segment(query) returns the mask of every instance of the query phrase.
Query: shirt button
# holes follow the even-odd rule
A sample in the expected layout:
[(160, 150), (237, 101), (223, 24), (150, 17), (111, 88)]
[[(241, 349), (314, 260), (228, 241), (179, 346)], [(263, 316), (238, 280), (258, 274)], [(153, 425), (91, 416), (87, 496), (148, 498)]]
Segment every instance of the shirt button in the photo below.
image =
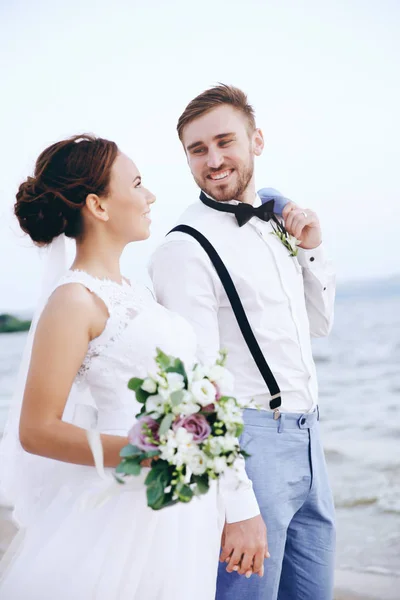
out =
[(303, 416), (300, 421), (301, 425), (304, 425), (306, 422), (306, 420)]
[(312, 262), (316, 259), (314, 257), (310, 257), (310, 261)]
[(327, 288), (325, 287), (324, 286), (323, 291), (326, 291)]

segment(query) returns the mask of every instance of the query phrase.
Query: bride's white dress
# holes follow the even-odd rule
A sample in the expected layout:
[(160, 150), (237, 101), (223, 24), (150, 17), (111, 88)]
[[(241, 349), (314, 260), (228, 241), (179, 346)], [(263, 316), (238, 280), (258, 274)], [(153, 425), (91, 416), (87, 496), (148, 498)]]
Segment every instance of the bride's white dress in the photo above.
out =
[[(17, 542), (0, 584), (0, 599), (6, 600), (167, 600), (214, 600), (223, 519), (215, 485), (209, 493), (186, 504), (179, 504), (156, 512), (147, 507), (144, 482), (145, 473), (135, 480), (134, 488), (124, 486), (102, 506), (93, 508), (89, 502), (109, 484), (100, 479), (94, 467), (87, 467), (57, 463), (42, 491), (42, 509), (35, 520)], [(90, 391), (97, 414), (96, 429), (104, 433), (126, 435), (140, 409), (133, 392), (127, 388), (127, 381), (134, 376), (143, 377), (155, 369), (156, 346), (191, 365), (195, 358), (196, 339), (193, 330), (185, 320), (156, 303), (150, 291), (143, 285), (98, 280), (81, 271), (69, 271), (59, 284), (80, 283), (104, 301), (110, 315), (103, 333), (91, 342), (76, 381), (77, 385)], [(90, 415), (90, 406), (77, 406), (73, 422), (85, 426), (85, 412)]]

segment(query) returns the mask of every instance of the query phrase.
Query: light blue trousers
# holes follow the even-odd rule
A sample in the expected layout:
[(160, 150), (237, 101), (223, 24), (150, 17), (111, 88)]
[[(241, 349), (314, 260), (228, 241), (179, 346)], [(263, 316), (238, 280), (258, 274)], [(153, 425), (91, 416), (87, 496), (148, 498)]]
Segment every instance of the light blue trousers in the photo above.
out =
[(227, 573), (225, 564), (220, 563), (217, 586), (216, 600), (333, 600), (333, 590), (335, 541), (334, 508), (319, 431), (318, 411), (307, 414), (283, 414), (275, 421), (272, 413), (248, 409), (244, 412), (245, 427), (241, 442), (242, 447), (251, 455), (246, 461), (246, 470), (253, 483), (254, 489), (267, 530), (269, 550), (271, 558), (264, 561), (265, 573), (263, 579), (253, 574), (249, 580), (235, 573)]

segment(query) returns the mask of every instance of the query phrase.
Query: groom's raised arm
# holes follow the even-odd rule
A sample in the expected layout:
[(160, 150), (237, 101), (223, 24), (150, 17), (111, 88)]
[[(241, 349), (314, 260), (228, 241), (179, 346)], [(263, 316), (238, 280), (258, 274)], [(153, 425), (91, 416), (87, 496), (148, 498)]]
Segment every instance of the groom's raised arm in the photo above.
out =
[[(214, 363), (217, 358), (220, 347), (218, 317), (218, 309), (220, 302), (220, 295), (223, 291), (221, 283), (205, 252), (196, 241), (181, 233), (172, 233), (166, 242), (157, 249), (152, 258), (149, 267), (149, 272), (152, 279), (157, 301), (169, 309), (176, 312), (190, 322), (196, 332), (198, 344), (197, 357), (204, 364)], [(243, 461), (240, 465), (242, 482), (239, 488), (235, 475), (230, 473), (221, 479), (220, 488), (224, 503), (227, 523), (232, 523), (249, 519), (259, 515), (259, 507), (252, 488), (252, 484), (246, 474)]]

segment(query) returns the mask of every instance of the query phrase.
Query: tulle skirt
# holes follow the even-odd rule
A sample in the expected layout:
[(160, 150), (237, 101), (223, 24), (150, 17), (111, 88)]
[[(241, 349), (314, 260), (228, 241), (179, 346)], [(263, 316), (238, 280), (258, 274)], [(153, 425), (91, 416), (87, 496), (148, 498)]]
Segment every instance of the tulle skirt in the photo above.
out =
[(223, 517), (216, 486), (212, 486), (207, 494), (186, 504), (180, 504), (157, 511), (147, 508), (144, 481), (145, 473), (135, 479), (134, 487), (119, 486), (119, 491), (101, 506), (91, 507), (90, 502), (99, 495), (106, 484), (98, 478), (95, 468), (68, 465), (68, 481), (49, 494), (52, 499), (33, 524), (25, 530), (20, 530), (2, 561), (3, 573), (0, 580), (0, 599), (5, 600), (189, 600), (214, 600)]

